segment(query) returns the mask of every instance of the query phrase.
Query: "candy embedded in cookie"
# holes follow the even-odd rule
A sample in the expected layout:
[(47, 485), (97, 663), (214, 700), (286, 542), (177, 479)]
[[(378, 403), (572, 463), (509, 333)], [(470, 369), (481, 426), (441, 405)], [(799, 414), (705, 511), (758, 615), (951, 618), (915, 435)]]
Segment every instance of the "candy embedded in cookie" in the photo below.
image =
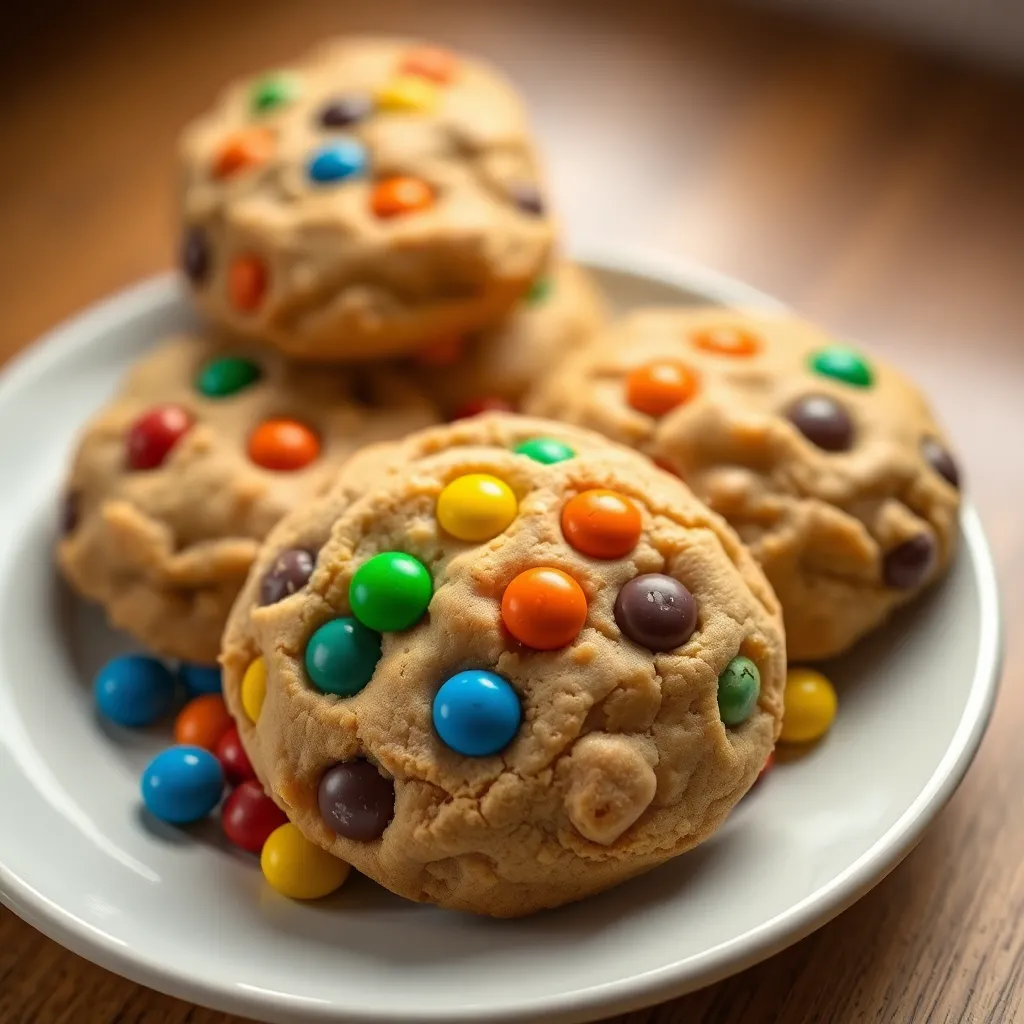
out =
[(629, 315), (564, 360), (524, 401), (527, 411), (594, 429), (649, 456), (658, 466), (678, 476), (736, 528), (766, 572), (783, 606), (790, 657), (804, 660), (840, 654), (944, 573), (956, 546), (959, 470), (921, 393), (894, 368), (834, 340), (822, 330), (788, 315), (756, 314), (716, 308), (645, 309)]
[(677, 481), (636, 454), (586, 431), (517, 416), (489, 414), (359, 452), (339, 474), (331, 493), (286, 517), (270, 535), (229, 620), (222, 653), (226, 697), (257, 775), (305, 838), (405, 897), (498, 916), (522, 915), (604, 889), (699, 843), (718, 827), (764, 766), (781, 726), (785, 655), (778, 605), (766, 581), (734, 533)]
[[(275, 353), (232, 344), (214, 335), (196, 334), (165, 340), (135, 366), (118, 396), (85, 427), (66, 484), (58, 558), (64, 574), (78, 592), (103, 604), (112, 623), (129, 631), (151, 651), (203, 665), (215, 664), (224, 622), (263, 537), (284, 512), (324, 491), (340, 464), (363, 444), (394, 438), (438, 420), (433, 406), (409, 379), (392, 372), (295, 367)], [(263, 597), (270, 604), (299, 588), (312, 570), (312, 553), (300, 552), (284, 558), (265, 582)]]
[(555, 232), (543, 194), (542, 175), (521, 102), (512, 87), (493, 69), (468, 56), (399, 39), (352, 36), (323, 44), (291, 68), (231, 85), (213, 108), (188, 127), (180, 141), (183, 270), (201, 308), (214, 325), (272, 344), (292, 357), (320, 361), (368, 360), (414, 352), (439, 335), (478, 333), (506, 316), (544, 270)]

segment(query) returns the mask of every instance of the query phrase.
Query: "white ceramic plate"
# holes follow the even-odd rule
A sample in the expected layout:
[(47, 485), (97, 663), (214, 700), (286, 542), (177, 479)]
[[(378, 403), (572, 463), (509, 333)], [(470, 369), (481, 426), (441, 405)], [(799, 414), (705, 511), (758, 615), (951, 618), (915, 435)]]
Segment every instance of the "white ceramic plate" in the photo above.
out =
[[(581, 1021), (678, 995), (735, 972), (787, 946), (842, 911), (904, 858), (959, 783), (981, 738), (994, 699), (1000, 659), (1000, 631), (993, 569), (979, 521), (969, 506), (964, 512), (962, 553), (946, 583), (829, 671), (841, 692), (839, 717), (827, 740), (801, 760), (780, 766), (744, 801), (713, 840), (666, 866), (595, 899), (526, 920), (500, 923), (407, 903), (358, 878), (331, 899), (313, 905), (288, 902), (265, 887), (255, 860), (225, 846), (214, 820), (189, 833), (149, 827), (139, 813), (138, 778), (143, 763), (168, 740), (167, 730), (122, 734), (100, 726), (91, 709), (89, 681), (103, 659), (132, 646), (62, 588), (50, 565), (60, 478), (76, 429), (111, 392), (128, 365), (162, 334), (191, 322), (188, 307), (172, 279), (164, 277), (121, 294), (57, 330), (10, 366), (0, 382), (0, 438), (4, 489), (0, 521), (0, 895), (7, 906), (62, 944), (115, 972), (182, 998), (269, 1021)], [(593, 261), (602, 283), (619, 306), (701, 299), (772, 307), (774, 301), (737, 283), (695, 268), (629, 259)]]

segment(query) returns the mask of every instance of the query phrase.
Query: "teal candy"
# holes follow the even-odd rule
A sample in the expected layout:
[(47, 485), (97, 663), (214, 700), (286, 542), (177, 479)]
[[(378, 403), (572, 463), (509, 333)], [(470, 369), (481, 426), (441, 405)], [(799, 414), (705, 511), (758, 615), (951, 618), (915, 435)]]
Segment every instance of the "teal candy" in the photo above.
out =
[(760, 688), (760, 676), (758, 668), (752, 660), (743, 656), (737, 656), (731, 660), (719, 677), (718, 684), (718, 701), (720, 716), (725, 726), (738, 726), (748, 719), (756, 706)]
[(354, 618), (346, 617), (329, 621), (315, 631), (308, 642), (305, 651), (305, 665), (310, 679), (320, 691), (347, 697), (355, 694), (365, 687), (372, 677), (381, 655), (381, 638), (379, 634), (367, 628)]
[(261, 377), (260, 366), (251, 359), (237, 356), (227, 356), (213, 360), (202, 369), (196, 383), (197, 388), (204, 396), (212, 398), (228, 397), (248, 387)]
[(362, 565), (355, 573), (350, 584), (349, 597), (352, 614), (365, 626), (380, 633), (405, 630), (415, 624), (425, 613), (432, 595), (432, 581), (429, 571), (420, 561), (408, 554), (393, 551), (378, 554)]
[(873, 375), (870, 365), (857, 353), (851, 349), (840, 346), (831, 346), (816, 353), (811, 357), (810, 364), (813, 371), (823, 376), (829, 377), (857, 387), (870, 387), (873, 382)]
[(516, 454), (524, 455), (541, 464), (552, 464), (574, 458), (576, 453), (570, 446), (552, 438), (539, 437), (541, 438), (533, 438), (523, 442), (513, 449)]

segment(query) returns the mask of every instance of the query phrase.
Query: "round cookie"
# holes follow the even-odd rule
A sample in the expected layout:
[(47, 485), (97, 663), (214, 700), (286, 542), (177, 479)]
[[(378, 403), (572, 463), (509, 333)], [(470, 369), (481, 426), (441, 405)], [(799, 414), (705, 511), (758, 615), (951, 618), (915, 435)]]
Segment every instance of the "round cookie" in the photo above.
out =
[(201, 309), (218, 325), (271, 342), (292, 357), (315, 360), (361, 360), (408, 353), (446, 336), (474, 331), (500, 319), (526, 291), (544, 266), (555, 233), (524, 111), (515, 90), (495, 70), (473, 58), (403, 39), (353, 36), (325, 43), (295, 65), (232, 84), (212, 110), (184, 130), (179, 148), (183, 173), (181, 262)]
[(731, 523), (761, 563), (782, 604), (791, 659), (815, 659), (840, 654), (943, 574), (955, 549), (959, 500), (957, 468), (942, 433), (919, 390), (889, 364), (853, 351), (815, 326), (786, 315), (764, 315), (712, 308), (641, 310), (622, 319), (589, 346), (566, 359), (526, 402), (530, 411), (590, 427), (643, 452), (685, 480), (697, 495)]
[(524, 300), (500, 326), (460, 339), (457, 335), (423, 350), (414, 358), (418, 376), (449, 416), (467, 415), (488, 407), (515, 408), (529, 389), (541, 380), (555, 362), (588, 340), (604, 326), (608, 315), (605, 301), (588, 273), (577, 265), (561, 260), (553, 262), (535, 282)]
[[(222, 655), (225, 695), (254, 768), (268, 791), (307, 837), (403, 897), (496, 916), (519, 916), (601, 891), (687, 850), (710, 836), (757, 777), (780, 730), (786, 654), (778, 604), (766, 580), (732, 530), (680, 483), (641, 457), (588, 431), (524, 417), (492, 414), (415, 434), (408, 441), (364, 451), (347, 466), (326, 498), (283, 519), (268, 538), (228, 622)], [(302, 590), (271, 603), (262, 599), (265, 581), (294, 549), (316, 553), (316, 567)]]
[(395, 438), (436, 421), (435, 410), (414, 385), (395, 373), (296, 368), (274, 352), (231, 343), (212, 335), (192, 334), (165, 340), (136, 365), (116, 397), (83, 430), (65, 486), (62, 534), (56, 549), (61, 570), (77, 591), (103, 605), (112, 623), (128, 631), (153, 652), (198, 663), (216, 662), (224, 622), (264, 536), (285, 512), (323, 492), (344, 460), (362, 444)]

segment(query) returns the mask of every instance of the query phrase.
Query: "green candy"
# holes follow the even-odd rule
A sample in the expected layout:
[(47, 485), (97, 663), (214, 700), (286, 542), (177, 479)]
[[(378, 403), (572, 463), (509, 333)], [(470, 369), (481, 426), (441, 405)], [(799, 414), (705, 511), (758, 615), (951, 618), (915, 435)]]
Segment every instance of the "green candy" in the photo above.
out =
[(254, 112), (259, 113), (266, 113), (294, 99), (298, 92), (298, 86), (296, 81), (287, 75), (272, 75), (261, 79), (253, 86), (251, 97), (251, 105)]
[(346, 697), (354, 695), (364, 688), (371, 679), (381, 655), (381, 636), (350, 617), (330, 620), (314, 632), (307, 644), (305, 652), (305, 662), (307, 673), (314, 684), (320, 691)]
[(521, 443), (513, 449), (516, 454), (524, 455), (539, 463), (547, 465), (567, 460), (575, 457), (576, 453), (572, 448), (562, 442), (551, 438), (541, 437), (530, 439)]
[(742, 724), (752, 713), (757, 703), (760, 687), (760, 676), (758, 668), (752, 660), (743, 656), (737, 656), (731, 660), (719, 677), (718, 682), (718, 704), (721, 719), (726, 726), (736, 726)]
[(818, 374), (832, 378), (857, 387), (869, 387), (873, 382), (873, 375), (870, 365), (857, 353), (851, 349), (839, 346), (832, 346), (815, 353), (810, 360), (811, 369)]
[(543, 276), (534, 280), (526, 296), (526, 300), (529, 305), (535, 305), (541, 303), (549, 297), (553, 286), (550, 277)]
[(378, 632), (401, 631), (414, 625), (426, 611), (432, 595), (432, 580), (428, 570), (417, 558), (401, 552), (384, 552), (373, 557), (357, 570), (350, 583), (349, 600), (353, 615), (364, 625)]
[(228, 356), (213, 360), (204, 367), (198, 376), (196, 384), (198, 390), (205, 396), (213, 398), (226, 397), (236, 393), (251, 385), (261, 377), (260, 365), (249, 359), (237, 356)]

